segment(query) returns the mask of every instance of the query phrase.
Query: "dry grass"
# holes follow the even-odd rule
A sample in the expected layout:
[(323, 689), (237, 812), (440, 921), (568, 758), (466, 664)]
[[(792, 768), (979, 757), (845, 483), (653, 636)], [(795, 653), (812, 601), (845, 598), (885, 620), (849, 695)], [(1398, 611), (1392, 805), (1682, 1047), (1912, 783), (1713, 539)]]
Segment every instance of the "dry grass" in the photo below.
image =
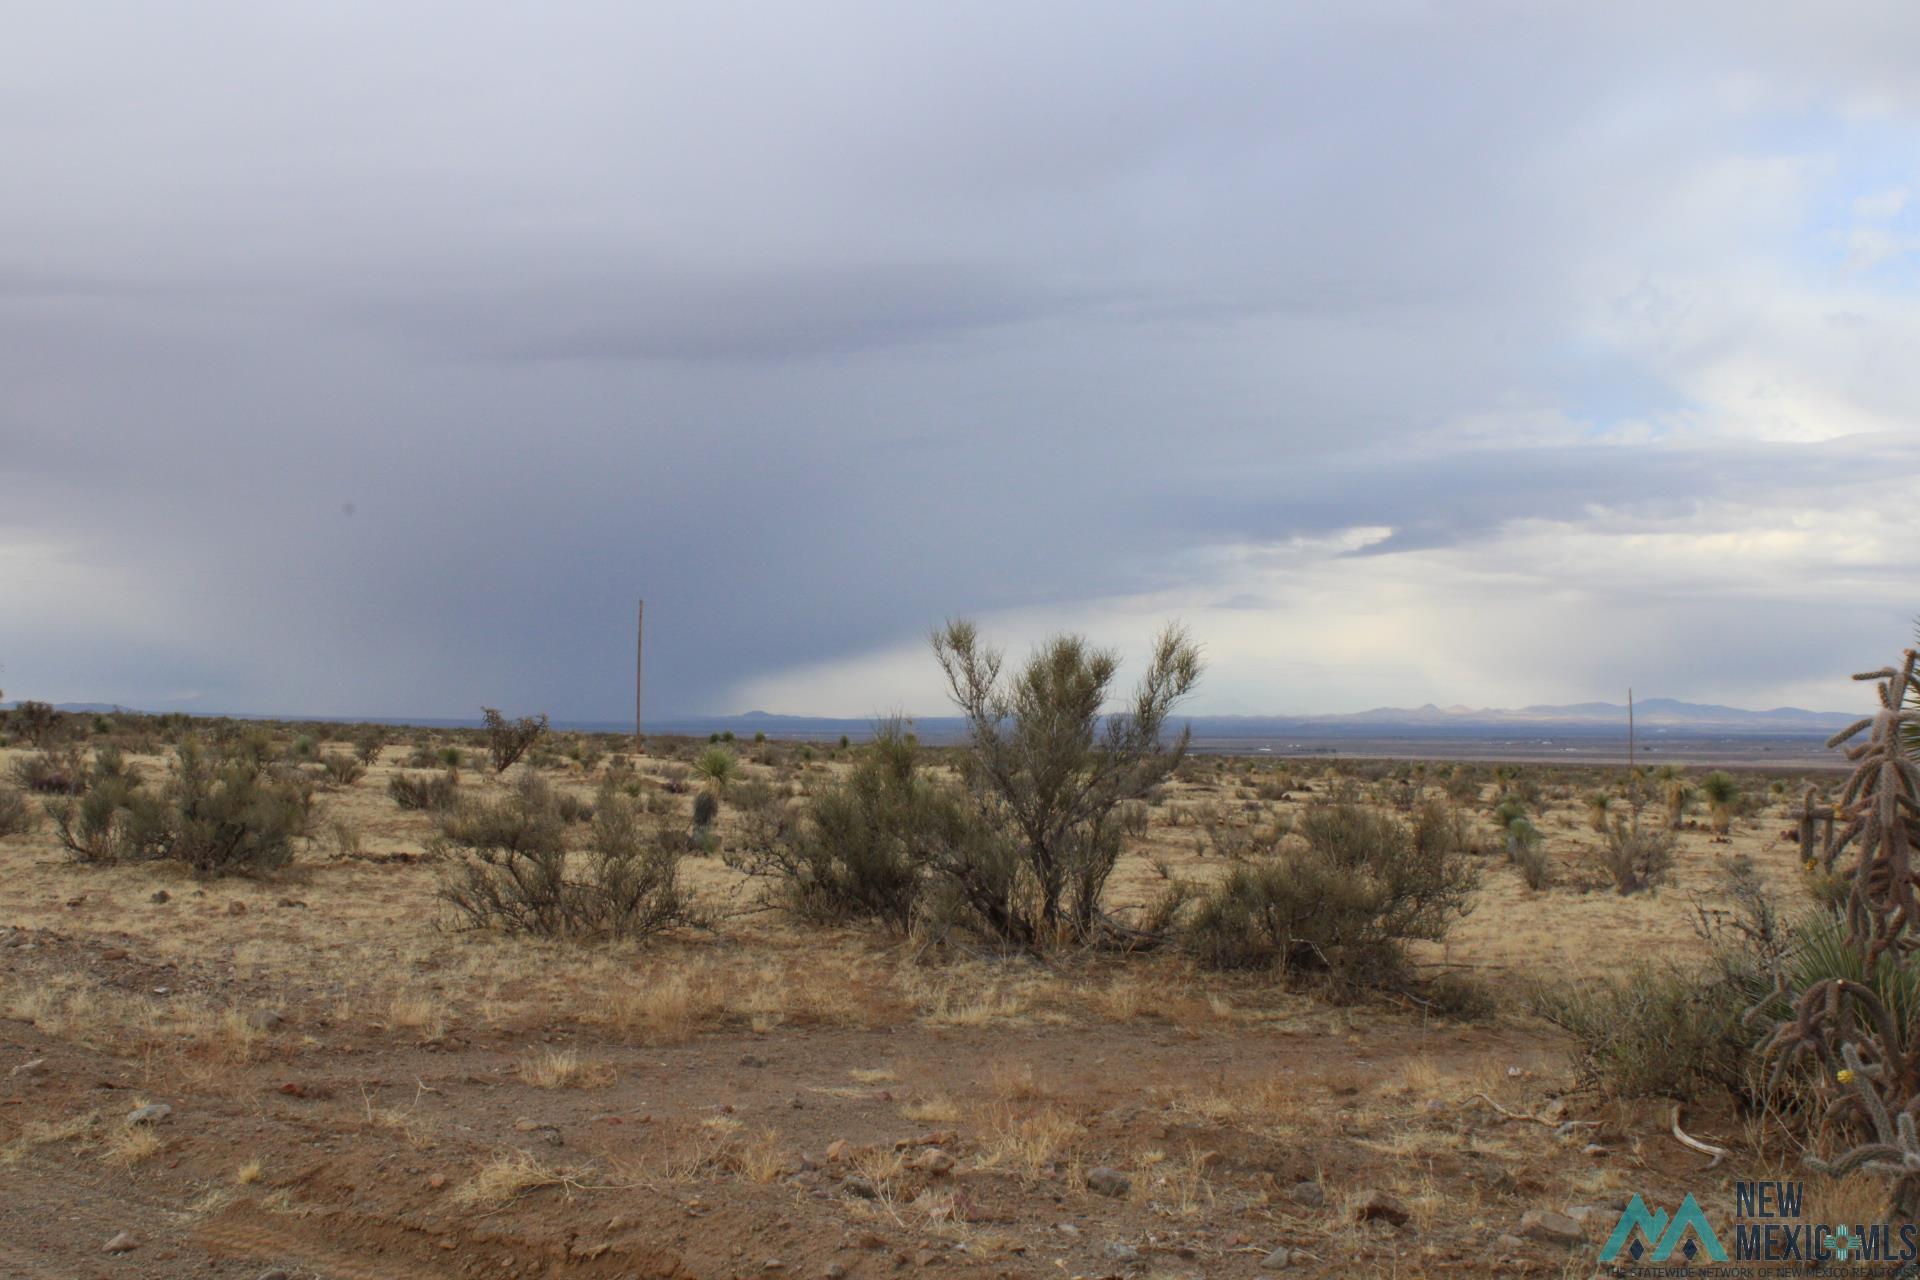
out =
[[(1028, 1179), (1036, 1179), (1062, 1161), (1073, 1165), (1086, 1132), (1083, 1125), (1059, 1107), (1048, 1105), (1029, 1111), (1003, 1105), (990, 1108), (981, 1116), (982, 1150), (978, 1165), (986, 1169), (997, 1168), (1012, 1171)], [(1066, 1169), (1070, 1181), (1076, 1180), (1077, 1169)]]
[(449, 1011), (438, 998), (427, 992), (400, 991), (393, 994), (386, 1005), (386, 1020), (392, 1026), (416, 1033), (425, 1040), (434, 1041), (444, 1036), (449, 1022)]
[(164, 1142), (151, 1127), (143, 1125), (124, 1125), (110, 1130), (102, 1143), (101, 1158), (107, 1163), (123, 1168), (130, 1168), (152, 1157), (164, 1147)]
[(611, 1064), (601, 1061), (587, 1060), (575, 1049), (540, 1048), (523, 1057), (516, 1068), (521, 1081), (533, 1087), (547, 1089), (604, 1087), (613, 1083), (617, 1074)]
[(906, 1119), (929, 1124), (956, 1124), (964, 1118), (966, 1112), (952, 1098), (944, 1094), (936, 1094), (923, 1099), (910, 1101), (901, 1107), (901, 1114)]
[(560, 1185), (567, 1180), (567, 1174), (526, 1151), (510, 1151), (497, 1154), (480, 1167), (472, 1178), (455, 1189), (451, 1198), (460, 1207), (479, 1209), (498, 1209), (533, 1190)]

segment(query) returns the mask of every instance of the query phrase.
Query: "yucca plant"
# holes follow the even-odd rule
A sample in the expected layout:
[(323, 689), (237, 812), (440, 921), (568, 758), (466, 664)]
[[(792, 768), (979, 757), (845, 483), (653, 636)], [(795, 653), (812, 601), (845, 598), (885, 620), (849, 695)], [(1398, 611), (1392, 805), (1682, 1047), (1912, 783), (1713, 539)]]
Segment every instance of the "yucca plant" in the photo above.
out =
[(1725, 834), (1730, 827), (1734, 809), (1739, 801), (1741, 793), (1738, 782), (1731, 774), (1723, 770), (1716, 770), (1706, 775), (1700, 783), (1699, 792), (1708, 803), (1711, 828), (1717, 834)]
[(1614, 797), (1605, 791), (1596, 791), (1589, 794), (1586, 801), (1589, 825), (1594, 832), (1604, 834), (1608, 829), (1614, 801)]
[(1683, 826), (1686, 815), (1695, 801), (1696, 788), (1682, 778), (1675, 776), (1665, 783), (1665, 801), (1667, 809), (1669, 828), (1677, 830)]
[(693, 772), (703, 778), (716, 796), (724, 793), (729, 784), (735, 780), (739, 773), (739, 761), (732, 751), (716, 743), (703, 751), (693, 761)]

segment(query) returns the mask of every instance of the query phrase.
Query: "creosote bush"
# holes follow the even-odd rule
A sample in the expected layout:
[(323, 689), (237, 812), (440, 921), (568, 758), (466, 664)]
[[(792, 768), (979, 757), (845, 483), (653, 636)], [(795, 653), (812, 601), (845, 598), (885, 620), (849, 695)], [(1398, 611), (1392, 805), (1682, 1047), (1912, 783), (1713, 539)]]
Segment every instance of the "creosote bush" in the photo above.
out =
[(527, 775), (500, 801), (462, 803), (443, 818), (431, 851), (457, 861), (439, 889), (460, 926), (542, 937), (585, 939), (643, 939), (675, 926), (704, 924), (704, 918), (682, 889), (677, 875), (686, 840), (668, 821), (647, 822), (632, 800), (608, 787), (596, 799), (586, 836), (576, 849), (551, 787), (536, 775)]

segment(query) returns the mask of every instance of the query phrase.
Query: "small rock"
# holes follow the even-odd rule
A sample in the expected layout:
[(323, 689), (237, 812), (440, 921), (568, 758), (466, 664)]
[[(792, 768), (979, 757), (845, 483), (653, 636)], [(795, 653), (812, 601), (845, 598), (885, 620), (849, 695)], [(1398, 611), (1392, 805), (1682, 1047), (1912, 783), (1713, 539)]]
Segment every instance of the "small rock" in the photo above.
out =
[(841, 1189), (844, 1193), (858, 1198), (871, 1200), (877, 1198), (877, 1191), (873, 1183), (867, 1178), (856, 1175), (844, 1179), (841, 1184)]
[(1287, 1268), (1292, 1263), (1292, 1255), (1290, 1250), (1283, 1246), (1274, 1249), (1263, 1257), (1259, 1265), (1263, 1270), (1278, 1270)]
[(763, 1263), (762, 1270), (766, 1272), (776, 1272), (783, 1271), (786, 1265), (783, 1260), (770, 1258)]
[(1403, 1226), (1410, 1218), (1408, 1211), (1394, 1198), (1376, 1189), (1370, 1189), (1363, 1192), (1354, 1203), (1353, 1216), (1360, 1221), (1384, 1221), (1395, 1227)]
[(1115, 1241), (1107, 1244), (1103, 1250), (1104, 1256), (1113, 1261), (1125, 1264), (1133, 1263), (1140, 1260), (1141, 1254), (1137, 1248), (1129, 1244)]
[(247, 908), (245, 903), (236, 900), (229, 903), (227, 909), (227, 913), (231, 916), (238, 916), (246, 914)]
[(1606, 1211), (1601, 1206), (1588, 1204), (1568, 1206), (1565, 1212), (1567, 1217), (1584, 1227), (1590, 1222), (1605, 1215)]
[(1573, 1245), (1584, 1242), (1585, 1234), (1581, 1224), (1568, 1215), (1549, 1210), (1535, 1209), (1523, 1214), (1517, 1235), (1552, 1244)]
[(927, 1149), (911, 1163), (913, 1168), (938, 1176), (943, 1176), (951, 1172), (955, 1165), (955, 1159), (939, 1147), (932, 1147)]
[(168, 1119), (173, 1113), (173, 1108), (167, 1104), (161, 1103), (143, 1106), (129, 1113), (125, 1120), (128, 1125), (156, 1124)]
[(1596, 1143), (1589, 1143), (1583, 1149), (1583, 1154), (1592, 1157), (1601, 1157), (1610, 1154), (1610, 1149)]
[(139, 1247), (139, 1241), (129, 1232), (123, 1231), (111, 1238), (103, 1247), (103, 1252), (111, 1254), (123, 1254), (134, 1250)]
[(822, 1273), (826, 1280), (840, 1280), (848, 1274), (848, 1270), (845, 1264), (837, 1261), (828, 1264)]
[(1500, 1248), (1510, 1253), (1516, 1252), (1525, 1248), (1527, 1242), (1516, 1236), (1509, 1233), (1498, 1237), (1495, 1243)]
[(1056, 1231), (1071, 1238), (1078, 1238), (1081, 1233), (1079, 1227), (1071, 1223), (1062, 1222), (1055, 1225)]
[(9, 1073), (10, 1077), (23, 1075), (34, 1076), (43, 1072), (46, 1066), (46, 1058), (36, 1058), (13, 1067)]
[(825, 1151), (826, 1160), (833, 1163), (840, 1163), (847, 1160), (851, 1152), (851, 1144), (845, 1139), (836, 1139), (828, 1145)]
[(1089, 1170), (1086, 1175), (1086, 1184), (1089, 1190), (1101, 1195), (1112, 1197), (1120, 1197), (1126, 1195), (1131, 1187), (1131, 1180), (1125, 1173), (1109, 1167), (1101, 1166)]
[(159, 889), (150, 895), (150, 902), (157, 904), (164, 904), (171, 901), (171, 895), (164, 889)]
[(1290, 1197), (1294, 1202), (1309, 1208), (1322, 1208), (1326, 1201), (1326, 1194), (1323, 1186), (1315, 1181), (1303, 1181), (1293, 1185), (1290, 1191)]
[(741, 1056), (740, 1065), (745, 1067), (757, 1069), (764, 1068), (768, 1065), (767, 1060), (751, 1054)]
[(257, 1280), (290, 1280), (290, 1274), (286, 1269), (276, 1268), (261, 1274)]
[(287, 1019), (277, 1010), (266, 1008), (253, 1010), (248, 1016), (247, 1023), (255, 1031), (272, 1031), (283, 1025)]
[(427, 1184), (430, 1189), (437, 1191), (443, 1189), (446, 1185), (448, 1180), (444, 1174), (437, 1173), (428, 1178)]

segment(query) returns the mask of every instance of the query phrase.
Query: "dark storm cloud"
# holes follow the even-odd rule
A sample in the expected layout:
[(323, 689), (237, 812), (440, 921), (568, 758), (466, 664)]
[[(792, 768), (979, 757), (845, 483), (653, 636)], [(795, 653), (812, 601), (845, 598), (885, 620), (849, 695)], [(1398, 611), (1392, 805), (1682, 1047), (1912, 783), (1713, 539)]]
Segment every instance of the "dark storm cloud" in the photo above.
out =
[[(1913, 122), (1914, 17), (1895, 5), (1810, 17), (1725, 10), (1202, 6), (242, 5), (17, 8), (0, 59), (0, 387), (0, 589), (10, 598), (0, 636), (8, 693), (283, 710), (467, 713), (482, 699), (587, 719), (620, 714), (634, 595), (649, 598), (651, 701), (662, 714), (721, 707), (741, 681), (912, 640), (950, 611), (1053, 610), (1181, 585), (1210, 547), (1265, 548), (1377, 526), (1349, 563), (1481, 546), (1494, 556), (1518, 523), (1554, 522), (1567, 540), (1690, 519), (1705, 536), (1911, 477), (1913, 296), (1845, 275), (1832, 212), (1902, 180), (1897, 139)], [(1189, 585), (1249, 613), (1285, 597), (1230, 577)], [(1859, 616), (1893, 616), (1894, 605), (1849, 599)]]

